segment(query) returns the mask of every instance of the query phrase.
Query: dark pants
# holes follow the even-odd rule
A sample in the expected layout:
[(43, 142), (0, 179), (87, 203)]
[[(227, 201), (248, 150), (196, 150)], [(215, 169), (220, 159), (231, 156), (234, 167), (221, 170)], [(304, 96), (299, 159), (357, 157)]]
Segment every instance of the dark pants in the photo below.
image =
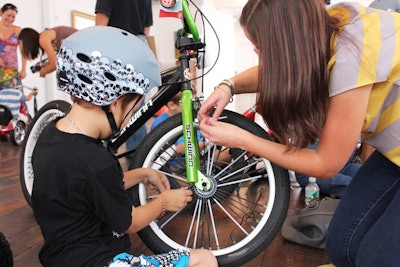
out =
[(399, 266), (400, 256), (400, 167), (392, 163), (376, 150), (361, 167), (358, 172), (353, 178), (336, 210), (328, 230), (326, 244), (326, 252), (331, 262), (335, 265), (340, 267), (351, 266), (373, 267), (380, 266)]

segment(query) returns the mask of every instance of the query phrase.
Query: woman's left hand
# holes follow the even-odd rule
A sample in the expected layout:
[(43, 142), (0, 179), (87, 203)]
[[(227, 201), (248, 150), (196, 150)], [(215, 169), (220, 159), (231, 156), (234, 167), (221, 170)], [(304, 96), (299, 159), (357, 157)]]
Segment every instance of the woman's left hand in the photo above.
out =
[(19, 75), (20, 79), (24, 79), (27, 75), (27, 74), (25, 70), (21, 70), (19, 73)]
[(246, 139), (243, 138), (250, 133), (237, 126), (228, 123), (220, 122), (212, 118), (206, 118), (201, 121), (200, 126), (200, 130), (202, 135), (216, 145), (220, 145), (232, 148), (244, 148), (241, 146), (245, 143), (241, 141)]

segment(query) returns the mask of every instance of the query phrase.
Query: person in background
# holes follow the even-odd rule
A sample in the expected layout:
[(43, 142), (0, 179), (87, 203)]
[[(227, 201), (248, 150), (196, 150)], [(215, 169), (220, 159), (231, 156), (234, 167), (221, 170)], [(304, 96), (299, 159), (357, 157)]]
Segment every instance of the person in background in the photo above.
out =
[(152, 130), (162, 122), (167, 119), (176, 114), (180, 113), (182, 109), (181, 108), (181, 101), (182, 93), (180, 92), (177, 94), (169, 100), (165, 106), (166, 106), (166, 110), (155, 118), (151, 126), (151, 130)]
[(19, 35), (20, 48), (22, 56), (27, 60), (33, 60), (39, 57), (40, 59), (39, 63), (36, 65), (40, 67), (39, 73), (40, 77), (44, 77), (48, 74), (56, 70), (56, 55), (60, 48), (63, 40), (78, 30), (74, 28), (67, 26), (57, 26), (59, 27), (50, 28), (45, 30), (39, 34), (37, 31), (31, 28), (26, 28), (22, 29)]
[[(104, 146), (103, 142), (119, 132), (127, 124), (132, 113), (138, 108), (138, 104), (151, 87), (160, 84), (160, 74), (158, 64), (150, 48), (135, 36), (123, 30), (112, 27), (92, 26), (81, 30), (64, 40), (57, 57), (57, 84), (58, 89), (71, 95), (73, 102), (71, 109), (64, 117), (55, 119), (49, 123), (39, 136), (32, 157), (32, 167), (35, 178), (32, 194), (32, 208), (44, 238), (44, 245), (38, 255), (43, 266), (91, 266), (95, 267), (164, 266), (192, 266), (217, 267), (216, 257), (208, 250), (203, 249), (183, 250), (176, 250), (153, 256), (134, 256), (127, 253), (131, 248), (129, 234), (139, 231), (168, 211), (176, 211), (187, 205), (192, 199), (192, 190), (181, 188), (171, 190), (167, 177), (159, 172), (150, 168), (137, 168), (124, 173), (116, 157)], [(156, 197), (144, 205), (133, 207), (126, 190), (143, 182)]]
[[(374, 147), (374, 151), (362, 165), (348, 186), (331, 220), (326, 238), (326, 250), (329, 260), (336, 266), (398, 266), (400, 261), (400, 95), (400, 14), (366, 7), (359, 3), (345, 2), (327, 6), (320, 0), (249, 0), (242, 10), (240, 21), (246, 35), (252, 43), (259, 58), (259, 66), (253, 67), (221, 82), (203, 104), (198, 113), (202, 135), (217, 145), (238, 148), (252, 152), (285, 168), (314, 177), (332, 177), (343, 168), (353, 152), (361, 133), (363, 141)], [(217, 121), (220, 114), (235, 93), (258, 93), (258, 111), (278, 139), (279, 143), (266, 140), (233, 125)], [(314, 143), (318, 138), (319, 142), (317, 150), (307, 149), (306, 145)], [(209, 112), (214, 108), (215, 112), (210, 117)]]
[[(352, 179), (360, 168), (361, 164), (359, 163), (352, 162), (353, 158), (353, 154), (345, 165), (337, 174), (330, 178), (316, 178), (316, 182), (318, 185), (322, 194), (335, 198), (342, 198), (345, 192), (347, 187), (350, 183)], [(309, 182), (309, 176), (301, 173), (295, 173), (296, 179), (300, 186), (304, 189)], [(319, 149), (318, 148), (318, 139), (317, 142), (311, 145), (308, 145), (307, 148), (315, 150)]]
[(2, 88), (4, 89), (0, 89), (0, 104), (7, 106), (10, 110), (13, 116), (13, 118), (17, 118), (20, 112), (20, 104), (21, 102), (25, 102), (31, 100), (33, 96), (37, 94), (37, 90), (32, 90), (29, 94), (25, 96), (21, 91), (13, 88)]
[[(102, 26), (113, 26), (127, 31), (137, 36), (147, 44), (146, 36), (149, 35), (151, 26), (153, 25), (152, 4), (152, 0), (138, 0), (134, 1), (130, 0), (97, 0), (95, 8), (95, 24)], [(136, 149), (136, 148), (147, 134), (146, 125), (142, 125), (126, 142), (126, 150), (129, 151)], [(144, 100), (140, 103), (140, 107), (144, 105)], [(128, 155), (128, 159), (132, 159), (132, 154)]]
[[(23, 56), (21, 61), (22, 65), (20, 70), (18, 73), (18, 55), (17, 51), (18, 45), (18, 37), (21, 31), (21, 27), (17, 26), (13, 24), (16, 18), (18, 11), (17, 7), (12, 4), (8, 3), (1, 6), (0, 16), (1, 14), (0, 27), (0, 71), (4, 72), (7, 69), (11, 69), (15, 73), (19, 74), (15, 76), (17, 85), (21, 85), (21, 79), (26, 77), (26, 60)], [(2, 84), (0, 84), (1, 89), (9, 86), (13, 82), (11, 81), (6, 81)]]

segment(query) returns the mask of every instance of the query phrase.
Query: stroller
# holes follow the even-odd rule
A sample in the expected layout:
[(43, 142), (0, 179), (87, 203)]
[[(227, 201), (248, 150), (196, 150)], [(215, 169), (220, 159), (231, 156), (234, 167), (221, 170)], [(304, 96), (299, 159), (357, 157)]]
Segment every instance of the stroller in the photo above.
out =
[[(14, 145), (19, 146), (24, 142), (27, 132), (27, 128), (32, 120), (32, 118), (29, 113), (25, 102), (19, 102), (19, 111), (17, 116), (13, 115), (11, 108), (7, 102), (0, 99), (0, 138), (2, 141), (6, 141), (8, 135), (10, 138), (10, 140)], [(37, 91), (37, 88), (30, 88), (26, 86), (19, 85), (13, 88), (6, 88), (0, 89), (3, 93), (7, 91), (9, 93), (14, 91), (18, 95), (24, 88), (27, 89)], [(7, 70), (3, 71), (2, 80), (0, 77), (0, 81), (9, 81), (15, 77), (16, 73), (8, 74)], [(37, 105), (36, 94), (33, 94), (34, 106), (34, 110), (36, 113)]]

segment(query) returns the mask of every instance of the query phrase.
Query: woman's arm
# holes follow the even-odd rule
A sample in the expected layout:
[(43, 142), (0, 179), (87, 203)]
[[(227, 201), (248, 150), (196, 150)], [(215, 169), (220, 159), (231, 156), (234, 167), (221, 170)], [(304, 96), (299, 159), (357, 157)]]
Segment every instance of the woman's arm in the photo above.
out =
[(237, 127), (211, 119), (202, 120), (200, 127), (202, 135), (219, 145), (223, 145), (229, 147), (236, 147), (253, 152), (285, 168), (311, 176), (320, 177), (331, 177), (337, 173), (345, 164), (353, 151), (361, 131), (365, 116), (372, 84), (345, 92), (331, 98), (326, 123), (321, 133), (319, 145), (317, 150), (303, 149), (299, 149), (288, 151), (286, 145), (275, 143), (256, 136), (251, 133)]
[[(20, 79), (22, 79), (26, 77), (26, 70), (27, 60), (22, 54), (21, 52), (21, 65), (22, 65), (20, 70), (19, 73)], [(20, 31), (21, 33), (22, 28), (18, 26), (15, 26), (16, 32), (16, 33), (19, 37)], [(19, 46), (21, 45), (19, 44), (18, 44)]]
[[(221, 88), (216, 88), (212, 94), (203, 102), (198, 114), (200, 120), (204, 119), (209, 118), (209, 112), (215, 107), (215, 111), (213, 115), (214, 120), (218, 118), (223, 110), (229, 102), (232, 96), (230, 87), (224, 83), (220, 83), (217, 87), (223, 87)], [(257, 92), (258, 78), (258, 66), (249, 69), (243, 72), (238, 74), (230, 79), (233, 83), (236, 88), (236, 92), (234, 92), (238, 94), (245, 93), (253, 93)]]
[(95, 25), (98, 26), (107, 26), (109, 21), (109, 18), (106, 14), (102, 13), (98, 13), (100, 12), (96, 13), (95, 20)]
[(46, 54), (48, 60), (48, 64), (45, 65), (41, 68), (40, 73), (40, 77), (45, 77), (46, 74), (53, 72), (56, 68), (56, 51), (54, 50), (52, 42), (56, 39), (56, 34), (55, 30), (49, 29), (42, 32), (39, 37), (39, 44), (42, 49), (43, 49), (45, 54)]

